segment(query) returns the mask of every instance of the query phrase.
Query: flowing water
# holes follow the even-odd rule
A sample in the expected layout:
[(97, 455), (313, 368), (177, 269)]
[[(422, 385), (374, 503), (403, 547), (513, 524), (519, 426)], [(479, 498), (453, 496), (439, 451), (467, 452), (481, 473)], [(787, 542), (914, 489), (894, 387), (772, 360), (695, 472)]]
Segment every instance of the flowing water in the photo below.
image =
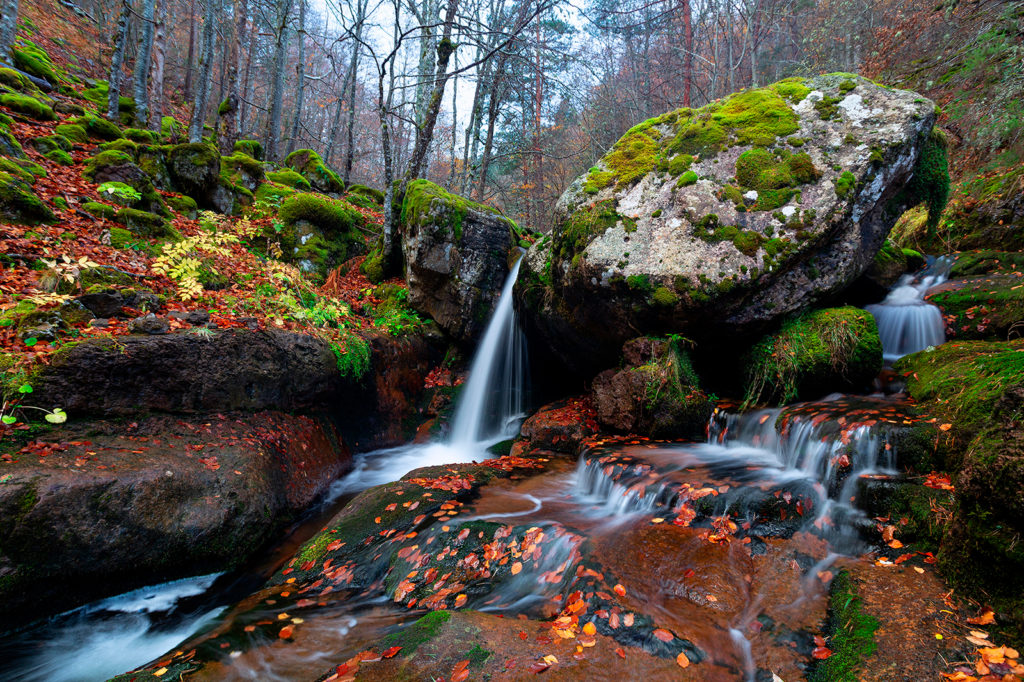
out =
[(890, 364), (905, 355), (945, 343), (944, 323), (939, 309), (924, 299), (929, 289), (945, 281), (948, 277), (953, 261), (950, 257), (944, 256), (931, 260), (927, 267), (917, 273), (903, 275), (881, 303), (865, 306), (876, 319), (883, 348), (884, 361)]
[[(174, 648), (194, 647), (205, 664), (194, 680), (311, 680), (445, 603), (446, 593), (463, 590), (461, 607), (503, 617), (545, 620), (557, 616), (574, 594), (589, 594), (600, 632), (630, 646), (650, 647), (658, 627), (684, 634), (700, 654), (706, 680), (801, 679), (810, 650), (801, 650), (823, 621), (832, 565), (840, 557), (860, 554), (875, 523), (856, 506), (863, 484), (897, 476), (894, 432), (917, 419), (910, 407), (894, 398), (834, 396), (821, 401), (736, 415), (717, 411), (709, 423), (706, 443), (669, 443), (629, 437), (591, 443), (577, 461), (546, 457), (543, 473), (495, 480), (475, 499), (416, 523), (416, 531), (367, 548), (355, 563), (334, 569), (364, 574), (324, 597), (280, 603), (265, 590), (248, 597), (212, 595), (213, 576), (163, 585), (105, 600), (53, 619), (49, 625), (9, 638), (0, 649), (3, 680), (97, 680), (144, 663)], [(328, 500), (341, 503), (358, 490), (395, 480), (417, 466), (483, 460), (488, 446), (515, 433), (523, 413), (522, 346), (514, 320), (511, 291), (518, 265), (512, 272), (472, 366), (448, 443), (387, 449), (361, 456), (355, 470), (333, 488)], [(919, 332), (924, 308), (923, 293), (949, 271), (946, 263), (934, 263), (929, 273), (901, 282), (884, 302), (872, 308), (882, 328), (887, 359), (942, 340)], [(301, 624), (287, 642), (257, 624), (278, 622), (284, 608), (301, 614)], [(442, 575), (446, 555), (459, 566), (460, 586), (438, 590), (446, 578), (409, 582), (414, 575)], [(498, 556), (522, 557), (512, 572), (498, 570)], [(326, 524), (326, 509), (314, 527)]]

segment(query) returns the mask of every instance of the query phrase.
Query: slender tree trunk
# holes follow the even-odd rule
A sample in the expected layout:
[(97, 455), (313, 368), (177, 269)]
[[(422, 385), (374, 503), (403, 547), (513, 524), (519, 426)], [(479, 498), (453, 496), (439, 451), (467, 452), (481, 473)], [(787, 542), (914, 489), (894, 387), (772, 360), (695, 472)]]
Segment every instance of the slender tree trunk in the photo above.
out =
[(349, 66), (346, 93), (348, 100), (348, 119), (346, 127), (346, 150), (343, 171), (343, 181), (347, 186), (350, 180), (354, 161), (355, 148), (354, 143), (354, 134), (357, 104), (356, 92), (359, 58), (362, 47), (361, 40), (369, 0), (357, 0), (354, 31), (355, 37)]
[(256, 48), (257, 28), (256, 22), (253, 22), (249, 34), (244, 80), (242, 90), (245, 94), (245, 98), (242, 99), (241, 110), (238, 123), (240, 136), (246, 131), (250, 129), (248, 125), (249, 111), (249, 100), (252, 96), (252, 70), (253, 54)]
[(149, 106), (149, 75), (152, 65), (151, 61), (155, 29), (155, 12), (156, 0), (144, 0), (142, 22), (139, 33), (139, 39), (134, 72), (134, 96), (136, 108), (135, 118), (139, 127), (145, 128), (148, 124)]
[(208, 105), (213, 83), (214, 37), (214, 26), (218, 12), (217, 0), (206, 0), (206, 7), (202, 39), (202, 50), (199, 76), (196, 89), (197, 93), (193, 109), (189, 134), (189, 141), (193, 143), (202, 141)]
[(122, 8), (119, 14), (114, 39), (114, 50), (111, 61), (111, 68), (109, 80), (107, 118), (115, 122), (119, 122), (119, 111), (120, 89), (122, 81), (122, 67), (127, 41), (127, 30), (129, 17), (131, 9), (129, 0), (122, 0)]
[(163, 115), (164, 85), (166, 58), (166, 24), (169, 0), (160, 0), (157, 16), (153, 46), (153, 75), (150, 87), (150, 100), (151, 104), (150, 129), (156, 131), (160, 130)]
[[(336, 141), (341, 123), (341, 118), (344, 107), (344, 100), (347, 89), (347, 84), (348, 74), (346, 73), (343, 83), (343, 90), (337, 100), (334, 113), (330, 127), (330, 131), (327, 136), (327, 144), (324, 156), (325, 161), (329, 166), (333, 163)], [(348, 179), (344, 179), (346, 183)]]
[(3, 5), (2, 16), (0, 16), (0, 56), (6, 58), (11, 52), (16, 36), (19, 11), (19, 0), (4, 0)]
[[(237, 8), (236, 22), (234, 29), (233, 56), (230, 77), (230, 96), (234, 97), (236, 108), (240, 105), (242, 91), (240, 90), (239, 75), (242, 70), (243, 45), (247, 32), (247, 16), (249, 9), (248, 0), (241, 0), (241, 6)], [(242, 129), (241, 115), (236, 114), (234, 121), (234, 126), (231, 132), (232, 144), (240, 137)]]
[(298, 63), (296, 69), (298, 81), (296, 85), (297, 89), (295, 111), (287, 148), (289, 154), (295, 150), (296, 144), (298, 138), (305, 93), (305, 22), (306, 0), (299, 0), (299, 40)]
[(685, 51), (684, 57), (683, 76), (683, 107), (691, 107), (691, 92), (693, 77), (693, 52), (694, 48), (692, 18), (690, 0), (682, 0), (681, 5), (684, 34), (683, 46)]
[(491, 89), (490, 99), (488, 107), (488, 122), (483, 151), (481, 155), (480, 167), (476, 195), (477, 201), (482, 201), (485, 193), (486, 182), (490, 164), (496, 123), (499, 112), (499, 105), (502, 97), (501, 93), (501, 84), (504, 78), (503, 71), (504, 61), (503, 57), (499, 62), (499, 66), (495, 69), (496, 79)]
[(273, 68), (273, 82), (271, 96), (271, 103), (267, 134), (266, 154), (267, 160), (278, 161), (281, 130), (281, 122), (283, 107), (284, 78), (287, 53), (287, 23), (291, 8), (291, 0), (279, 0), (277, 23), (275, 27), (275, 35), (276, 39)]
[(186, 72), (184, 86), (184, 97), (187, 102), (193, 99), (193, 79), (195, 55), (196, 23), (196, 13), (195, 0), (190, 0), (189, 19), (189, 38), (188, 51), (186, 61)]

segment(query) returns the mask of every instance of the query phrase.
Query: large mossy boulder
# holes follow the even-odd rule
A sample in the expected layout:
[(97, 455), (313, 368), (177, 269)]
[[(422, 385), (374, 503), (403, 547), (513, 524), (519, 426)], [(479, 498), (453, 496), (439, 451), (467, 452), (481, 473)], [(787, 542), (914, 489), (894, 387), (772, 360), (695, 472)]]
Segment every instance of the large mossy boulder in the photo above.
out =
[(869, 388), (881, 369), (883, 362), (882, 347), (874, 317), (867, 311), (852, 306), (811, 311), (784, 322), (779, 330), (764, 337), (754, 345), (742, 360), (745, 384), (745, 400), (750, 403), (776, 402), (781, 404), (797, 400), (811, 400), (838, 391), (862, 391)]
[(508, 256), (513, 244), (514, 223), (494, 209), (453, 194), (426, 180), (417, 180), (409, 184), (402, 205), (402, 246), (405, 263), (410, 305), (416, 310), (433, 318), (448, 335), (461, 342), (470, 343), (482, 333), (508, 271)]
[(278, 216), (283, 226), (282, 232), (271, 235), (279, 240), (284, 260), (297, 263), (304, 271), (325, 277), (329, 271), (350, 258), (365, 252), (365, 238), (360, 229), (365, 221), (362, 215), (346, 202), (315, 194), (298, 193), (288, 198), (280, 206)]
[(678, 438), (703, 439), (706, 427), (715, 406), (703, 390), (681, 338), (663, 339), (642, 337), (628, 342), (623, 347), (623, 368), (606, 370), (593, 379), (591, 395), (598, 422), (609, 429), (657, 438)]
[(1019, 493), (1024, 483), (1024, 339), (1005, 342), (951, 341), (934, 349), (906, 356), (896, 363), (896, 370), (907, 378), (907, 390), (939, 424), (933, 442), (945, 467), (953, 476), (955, 504), (940, 547), (939, 566), (948, 581), (962, 594), (995, 606), (999, 621), (1024, 633), (1024, 607), (1019, 597), (1024, 587), (1024, 551), (1019, 540), (1024, 530), (1024, 501)]
[(0, 171), (0, 221), (13, 223), (33, 225), (56, 222), (56, 218), (52, 210), (33, 193), (30, 185), (6, 172)]
[(329, 194), (340, 194), (344, 192), (344, 184), (338, 174), (329, 168), (315, 151), (309, 149), (295, 150), (285, 158), (284, 165), (302, 175), (310, 184), (317, 191)]
[(234, 184), (241, 185), (251, 192), (255, 191), (266, 175), (263, 164), (252, 157), (240, 152), (236, 152), (230, 156), (224, 156), (221, 160), (221, 167), (229, 176), (229, 180)]
[(887, 88), (851, 74), (834, 74), (808, 79), (788, 79), (766, 87), (743, 91), (699, 109), (680, 109), (642, 123), (629, 130), (589, 172), (575, 180), (557, 203), (552, 233), (529, 249), (516, 290), (531, 332), (554, 349), (562, 361), (579, 370), (608, 366), (627, 337), (680, 331), (700, 341), (742, 338), (765, 330), (776, 320), (830, 299), (868, 269), (896, 219), (909, 207), (930, 198), (911, 187), (911, 177), (943, 172), (945, 148), (931, 140), (936, 107), (915, 93)]
[(82, 176), (92, 182), (108, 188), (123, 185), (131, 187), (140, 196), (131, 203), (131, 208), (161, 215), (167, 214), (161, 195), (157, 192), (151, 177), (134, 160), (132, 156), (122, 151), (112, 149), (101, 152), (87, 161)]
[(221, 168), (221, 157), (216, 147), (203, 143), (184, 143), (169, 147), (167, 154), (167, 166), (172, 182), (184, 194), (190, 196), (202, 205), (209, 203), (209, 199), (218, 186)]

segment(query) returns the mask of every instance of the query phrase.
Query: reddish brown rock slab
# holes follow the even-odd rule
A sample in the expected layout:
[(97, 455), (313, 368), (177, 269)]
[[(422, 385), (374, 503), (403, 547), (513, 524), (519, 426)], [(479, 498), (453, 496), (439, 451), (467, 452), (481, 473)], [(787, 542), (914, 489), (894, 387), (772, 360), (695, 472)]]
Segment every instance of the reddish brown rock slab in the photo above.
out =
[(537, 679), (539, 673), (546, 679), (590, 681), (595, 680), (617, 680), (731, 682), (737, 679), (736, 672), (710, 663), (691, 664), (684, 669), (673, 659), (655, 657), (640, 648), (623, 646), (610, 637), (595, 635), (595, 645), (577, 650), (580, 640), (576, 638), (563, 639), (552, 633), (551, 629), (538, 621), (504, 618), (479, 612), (455, 611), (434, 637), (419, 645), (410, 657), (398, 652), (394, 657), (360, 664), (355, 675), (356, 681), (381, 682), (406, 679), (413, 680), (449, 679), (461, 661), (470, 661), (468, 680), (500, 679), (512, 681)]
[(134, 422), (91, 422), (68, 425), (14, 453), (11, 462), (0, 463), (0, 515), (7, 520), (0, 528), (1, 630), (85, 602), (159, 581), (234, 567), (261, 548), (351, 465), (349, 452), (328, 420), (273, 412), (240, 415), (216, 415), (199, 418), (152, 417)]
[(569, 454), (578, 454), (585, 439), (594, 436), (598, 430), (595, 413), (589, 398), (573, 398), (545, 405), (522, 424), (521, 435), (529, 440), (532, 448), (546, 449)]
[(858, 680), (885, 680), (891, 682), (915, 682), (938, 679), (941, 672), (952, 672), (951, 664), (978, 648), (965, 640), (971, 630), (985, 630), (989, 628), (966, 624), (966, 618), (976, 613), (959, 611), (954, 602), (945, 598), (950, 592), (932, 565), (926, 564), (918, 557), (895, 566), (879, 566), (868, 560), (844, 562), (863, 604), (863, 611), (880, 621), (874, 636), (877, 647), (874, 654), (863, 663), (858, 672)]

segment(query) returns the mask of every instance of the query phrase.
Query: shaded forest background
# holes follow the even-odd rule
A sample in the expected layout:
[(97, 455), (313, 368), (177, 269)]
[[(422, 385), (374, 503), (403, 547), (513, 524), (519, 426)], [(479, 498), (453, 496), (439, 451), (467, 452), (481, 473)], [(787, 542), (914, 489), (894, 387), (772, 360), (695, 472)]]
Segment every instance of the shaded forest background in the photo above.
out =
[(21, 0), (20, 32), (88, 77), (109, 80), (112, 100), (131, 113), (139, 126), (158, 130), (165, 114), (192, 121), (191, 138), (215, 130), (225, 150), (238, 138), (260, 139), (270, 159), (278, 160), (294, 149), (313, 148), (348, 181), (382, 188), (389, 179), (425, 177), (454, 191), (497, 206), (521, 224), (546, 230), (554, 203), (571, 180), (595, 162), (629, 127), (647, 118), (681, 106), (698, 106), (736, 90), (797, 75), (846, 70), (924, 93), (943, 106), (939, 123), (953, 140), (952, 169), (955, 180), (1019, 163), (1024, 145), (1024, 59), (1019, 2), (915, 0), (586, 0), (577, 6), (556, 0), (241, 0)]

